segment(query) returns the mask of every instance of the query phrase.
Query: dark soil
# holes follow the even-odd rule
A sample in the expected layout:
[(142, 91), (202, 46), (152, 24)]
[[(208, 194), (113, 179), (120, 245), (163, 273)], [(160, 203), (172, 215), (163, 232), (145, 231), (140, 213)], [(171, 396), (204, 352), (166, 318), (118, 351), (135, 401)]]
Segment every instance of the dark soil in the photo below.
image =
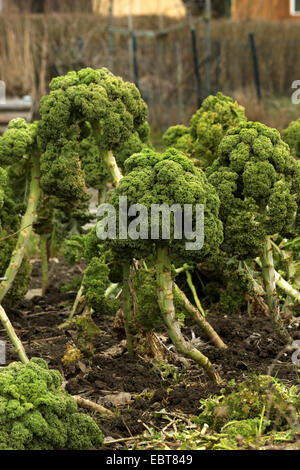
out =
[[(152, 365), (141, 358), (130, 357), (113, 331), (113, 319), (94, 314), (94, 319), (102, 332), (95, 344), (96, 353), (93, 358), (84, 358), (74, 364), (63, 365), (61, 361), (68, 343), (72, 343), (75, 331), (58, 329), (59, 325), (66, 320), (75, 297), (76, 292), (61, 293), (62, 286), (81, 274), (81, 267), (71, 268), (63, 262), (52, 261), (50, 271), (50, 288), (45, 298), (37, 296), (30, 300), (24, 300), (17, 307), (8, 311), (9, 316), (30, 357), (42, 357), (48, 362), (50, 367), (60, 370), (66, 380), (66, 388), (72, 395), (79, 395), (112, 409), (118, 406), (119, 414), (115, 419), (101, 419), (100, 426), (105, 435), (117, 439), (135, 435), (143, 432), (147, 426), (159, 428), (159, 420), (153, 417), (153, 412), (163, 410), (188, 415), (199, 413), (199, 400), (219, 392), (220, 388), (211, 383), (196, 364), (191, 363), (188, 370), (179, 370), (180, 376), (163, 376)], [(298, 368), (292, 364), (290, 352), (286, 352), (284, 346), (275, 338), (270, 320), (265, 317), (251, 317), (244, 315), (226, 317), (221, 315), (208, 316), (208, 319), (228, 346), (228, 350), (218, 350), (209, 343), (198, 328), (190, 324), (196, 336), (202, 340), (200, 349), (215, 365), (222, 377), (227, 380), (234, 379), (239, 382), (254, 373), (270, 374), (275, 375), (288, 385), (298, 383)], [(40, 262), (34, 262), (32, 288), (40, 288)], [(8, 363), (18, 359), (9, 341), (7, 345), (8, 352), (7, 357)], [(126, 401), (121, 404), (111, 403), (111, 396), (120, 396), (122, 402), (122, 392), (127, 392)], [(293, 323), (290, 330), (294, 338), (300, 338), (299, 324)], [(6, 340), (5, 330), (0, 329), (0, 339)], [(191, 340), (191, 328), (186, 328), (185, 335)]]

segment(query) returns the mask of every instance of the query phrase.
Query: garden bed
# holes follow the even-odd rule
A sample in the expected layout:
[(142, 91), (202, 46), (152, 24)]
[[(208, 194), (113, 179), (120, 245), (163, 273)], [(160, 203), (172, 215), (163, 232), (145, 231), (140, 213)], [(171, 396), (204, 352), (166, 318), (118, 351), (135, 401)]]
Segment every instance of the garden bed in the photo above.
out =
[[(199, 413), (200, 400), (215, 394), (220, 394), (220, 387), (211, 383), (197, 364), (189, 363), (188, 370), (183, 367), (155, 367), (141, 358), (130, 357), (126, 351), (123, 339), (113, 329), (113, 318), (104, 318), (96, 313), (93, 317), (101, 332), (95, 344), (96, 355), (90, 359), (83, 358), (75, 363), (64, 365), (61, 361), (68, 343), (72, 343), (74, 332), (71, 328), (64, 330), (57, 328), (67, 317), (76, 294), (71, 292), (62, 294), (61, 287), (81, 272), (80, 266), (70, 267), (62, 260), (51, 261), (50, 274), (50, 288), (46, 297), (37, 296), (21, 302), (18, 307), (8, 311), (9, 316), (24, 346), (29, 357), (40, 357), (45, 359), (51, 368), (57, 369), (63, 374), (68, 392), (91, 400), (117, 412), (114, 419), (95, 416), (108, 441), (130, 438), (143, 434), (147, 428), (161, 430), (166, 424), (164, 412), (188, 420)], [(297, 385), (299, 369), (292, 363), (290, 352), (284, 352), (284, 346), (275, 338), (270, 319), (263, 316), (250, 317), (244, 314), (227, 317), (220, 314), (209, 315), (208, 319), (228, 346), (228, 350), (219, 350), (207, 343), (198, 327), (193, 328), (196, 337), (203, 341), (200, 348), (213, 362), (224, 379), (240, 382), (254, 374), (270, 374), (277, 377), (288, 386)], [(39, 261), (34, 261), (32, 288), (39, 287), (41, 266)], [(7, 344), (7, 363), (18, 359), (10, 343)], [(295, 339), (300, 338), (300, 328), (298, 323), (294, 323), (290, 331)], [(132, 441), (110, 444), (109, 448), (121, 449), (133, 442)], [(190, 327), (183, 331), (191, 341)], [(0, 332), (0, 339), (7, 340), (3, 328)]]

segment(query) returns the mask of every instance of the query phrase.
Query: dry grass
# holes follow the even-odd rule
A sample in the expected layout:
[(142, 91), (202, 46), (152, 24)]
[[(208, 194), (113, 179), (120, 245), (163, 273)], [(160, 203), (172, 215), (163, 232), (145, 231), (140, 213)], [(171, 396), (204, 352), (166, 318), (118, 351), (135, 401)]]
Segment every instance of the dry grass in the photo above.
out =
[(277, 128), (279, 130), (285, 129), (291, 121), (300, 118), (300, 108), (298, 105), (294, 105), (289, 97), (274, 97), (270, 94), (265, 94), (264, 99), (259, 101), (258, 97), (254, 88), (247, 88), (249, 89), (237, 90), (231, 96), (238, 101), (241, 105), (245, 107), (247, 118), (252, 121), (259, 121), (271, 127)]
[[(121, 35), (114, 35), (113, 58), (109, 58), (108, 49), (107, 18), (96, 15), (82, 14), (50, 14), (48, 15), (9, 15), (0, 18), (0, 78), (6, 81), (8, 93), (12, 95), (31, 94), (38, 104), (40, 96), (47, 92), (49, 80), (53, 76), (66, 73), (69, 69), (78, 69), (84, 66), (100, 67), (105, 66), (112, 62), (113, 71), (128, 80), (132, 80), (129, 63), (127, 38)], [(245, 105), (250, 119), (257, 119), (280, 128), (285, 126), (297, 113), (297, 107), (291, 107), (289, 100), (291, 93), (290, 87), (293, 80), (300, 79), (300, 63), (298, 59), (298, 47), (300, 47), (300, 23), (288, 22), (236, 22), (229, 20), (213, 21), (212, 33), (213, 41), (211, 67), (212, 91), (220, 90), (236, 97)], [(196, 90), (190, 34), (187, 29), (156, 39), (138, 38), (139, 83), (143, 96), (149, 104), (151, 122), (162, 129), (179, 122), (187, 122), (197, 106)], [(248, 39), (248, 34), (251, 30), (255, 32), (257, 43), (264, 103), (260, 103), (255, 97), (253, 70)], [(158, 29), (159, 18), (155, 16), (134, 18), (134, 27), (141, 29)], [(198, 46), (200, 63), (204, 56), (203, 25), (198, 27)], [(114, 21), (116, 25), (127, 26), (127, 18), (120, 18)], [(286, 101), (280, 100), (280, 110), (276, 108), (276, 100), (278, 96), (286, 96)], [(177, 21), (166, 16), (164, 20), (165, 26)], [(201, 78), (205, 75), (203, 65), (200, 70)]]

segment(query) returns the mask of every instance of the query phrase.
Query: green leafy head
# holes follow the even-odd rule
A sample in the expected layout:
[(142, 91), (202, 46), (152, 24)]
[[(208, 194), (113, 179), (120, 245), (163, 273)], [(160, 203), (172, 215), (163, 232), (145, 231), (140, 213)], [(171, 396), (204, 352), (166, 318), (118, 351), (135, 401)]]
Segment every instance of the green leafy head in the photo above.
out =
[(96, 133), (99, 146), (105, 150), (113, 150), (128, 139), (145, 121), (147, 117), (147, 107), (135, 85), (125, 82), (119, 77), (115, 76), (105, 68), (97, 70), (86, 68), (76, 72), (70, 72), (65, 76), (54, 78), (50, 85), (50, 94), (41, 100), (41, 133), (45, 144), (49, 139), (58, 138), (68, 131), (70, 124), (85, 122), (90, 123)]
[(189, 154), (191, 153), (191, 139), (190, 132), (189, 128), (183, 125), (177, 125), (171, 127), (164, 133), (163, 138), (164, 143), (166, 147), (173, 147), (186, 153)]
[(236, 127), (229, 130), (221, 142), (218, 151), (218, 158), (207, 171), (209, 181), (216, 189), (219, 195), (221, 203), (220, 213), (224, 226), (225, 238), (224, 247), (232, 253), (242, 257), (252, 257), (257, 256), (262, 248), (266, 236), (278, 233), (284, 234), (293, 222), (299, 202), (300, 191), (299, 166), (297, 161), (291, 156), (288, 145), (282, 141), (278, 131), (256, 122), (245, 122)]
[(10, 121), (7, 131), (0, 138), (0, 165), (5, 166), (9, 166), (20, 162), (22, 159), (27, 157), (33, 149), (37, 141), (37, 123), (27, 123), (23, 118), (18, 118)]
[(210, 96), (205, 99), (201, 107), (193, 116), (190, 123), (190, 131), (192, 142), (192, 152), (191, 156), (201, 161), (205, 167), (209, 165), (217, 158), (217, 149), (222, 139), (230, 128), (246, 121), (245, 112), (244, 108), (230, 98), (219, 92), (216, 96)]
[[(127, 198), (127, 206), (130, 211), (126, 221), (130, 235), (124, 240), (117, 234), (116, 239), (109, 241), (114, 249), (122, 250), (125, 258), (144, 257), (151, 253), (155, 245), (169, 246), (174, 260), (177, 258), (194, 260), (203, 259), (217, 252), (222, 240), (222, 225), (218, 217), (219, 209), (219, 200), (214, 188), (209, 184), (203, 172), (195, 167), (189, 158), (175, 148), (170, 148), (163, 155), (149, 149), (145, 149), (141, 152), (132, 156), (125, 161), (125, 176), (120, 182), (118, 186), (111, 194), (108, 202), (116, 209), (117, 226), (120, 222), (120, 197)], [(188, 242), (187, 232), (183, 229), (181, 234), (176, 233), (174, 220), (176, 212), (180, 220), (183, 220), (183, 211), (188, 209), (184, 206), (189, 204), (191, 224), (195, 230), (196, 220), (196, 211), (199, 206), (204, 205), (204, 246), (200, 249), (186, 249), (186, 242)], [(165, 234), (162, 230), (162, 220), (159, 216), (158, 210), (163, 211), (163, 217), (170, 217), (170, 233)]]
[(150, 128), (148, 122), (144, 122), (138, 129), (135, 133), (131, 135), (127, 141), (123, 143), (115, 150), (114, 155), (116, 159), (118, 166), (123, 169), (125, 160), (134, 154), (140, 152), (145, 148), (152, 148), (150, 140)]
[(17, 362), (12, 364), (0, 370), (0, 425), (1, 429), (0, 438), (0, 448), (4, 450), (8, 449), (19, 450), (44, 450), (67, 449), (82, 450), (91, 449), (103, 443), (103, 435), (94, 421), (89, 417), (78, 412), (75, 400), (62, 389), (62, 375), (57, 370), (49, 370), (46, 362), (41, 359), (31, 359), (27, 365)]
[(79, 200), (83, 198), (86, 191), (86, 186), (101, 187), (105, 184), (108, 176), (107, 171), (103, 164), (103, 152), (113, 151), (120, 152), (123, 144), (127, 142), (127, 149), (120, 159), (124, 159), (136, 149), (136, 141), (130, 141), (136, 133), (146, 134), (144, 128), (147, 117), (147, 107), (135, 85), (123, 81), (120, 77), (115, 76), (105, 68), (97, 70), (88, 68), (75, 72), (70, 72), (64, 76), (53, 79), (50, 85), (50, 94), (42, 98), (40, 107), (41, 119), (38, 127), (39, 135), (39, 142), (42, 149), (41, 166), (41, 187), (48, 194), (54, 194), (58, 197), (69, 200)]

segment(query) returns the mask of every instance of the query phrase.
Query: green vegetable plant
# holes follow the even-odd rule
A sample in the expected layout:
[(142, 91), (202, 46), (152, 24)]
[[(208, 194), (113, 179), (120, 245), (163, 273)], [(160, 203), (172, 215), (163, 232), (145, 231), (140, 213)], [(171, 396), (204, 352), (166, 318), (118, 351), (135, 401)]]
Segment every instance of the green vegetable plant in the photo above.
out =
[(79, 303), (82, 302), (86, 305), (93, 311), (100, 312), (105, 315), (114, 315), (120, 306), (120, 302), (115, 296), (120, 292), (119, 283), (123, 277), (117, 274), (117, 279), (113, 279), (112, 271), (112, 265), (116, 264), (116, 260), (113, 260), (111, 252), (106, 252), (96, 234), (95, 227), (89, 233), (81, 236), (75, 235), (65, 241), (63, 245), (63, 253), (66, 260), (72, 265), (79, 262), (83, 259), (87, 261), (87, 266), (84, 272), (80, 287), (68, 319), (61, 327), (69, 323), (73, 318), (77, 310)]
[[(147, 115), (147, 107), (135, 86), (110, 73), (107, 69), (95, 70), (89, 68), (74, 72), (70, 72), (65, 76), (54, 79), (50, 85), (50, 94), (41, 100), (41, 121), (39, 127), (41, 147), (43, 151), (41, 159), (41, 186), (46, 194), (55, 194), (65, 200), (79, 200), (85, 192), (85, 186), (93, 187), (99, 190), (99, 202), (104, 202), (106, 197), (106, 185), (109, 180), (115, 185), (120, 181), (122, 175), (113, 154), (115, 152), (120, 163), (133, 151), (148, 143), (149, 137), (149, 127), (146, 121)], [(76, 311), (76, 301), (71, 313), (71, 315)], [(89, 294), (93, 290), (88, 290), (87, 297), (91, 300)]]
[(163, 142), (167, 148), (173, 147), (177, 149), (182, 151), (188, 155), (192, 152), (192, 140), (190, 130), (187, 126), (181, 125), (176, 125), (169, 128), (163, 135)]
[(262, 263), (262, 270), (269, 309), (277, 333), (285, 341), (289, 343), (291, 339), (282, 324), (276, 288), (276, 276), (273, 257), (272, 236), (279, 234), (283, 236), (289, 233), (295, 221), (295, 216), (299, 208), (300, 196), (300, 181), (299, 162), (291, 156), (288, 145), (282, 141), (279, 132), (260, 123), (246, 122), (229, 130), (219, 146), (217, 159), (207, 170), (208, 180), (216, 189), (221, 201), (220, 216), (224, 226), (224, 242), (221, 248), (231, 255), (235, 255), (241, 260), (254, 259), (259, 256)]
[[(1, 255), (0, 266), (3, 273), (9, 262), (15, 246), (15, 241), (14, 236), (18, 233), (19, 223), (19, 210), (21, 210), (13, 199), (13, 193), (9, 183), (7, 171), (0, 167), (0, 245)], [(27, 259), (23, 258), (18, 271), (15, 275), (13, 285), (9, 293), (10, 295), (5, 299), (8, 306), (12, 305), (17, 301), (21, 299), (27, 290), (30, 282), (31, 266)], [(16, 334), (14, 329), (3, 307), (0, 304), (0, 319), (7, 333), (15, 347), (17, 353), (22, 361), (27, 361), (26, 353), (21, 342)], [(6, 282), (8, 278), (4, 278), (2, 282)], [(11, 272), (6, 269), (6, 273)]]
[[(40, 183), (41, 151), (39, 131), (39, 122), (31, 124), (22, 119), (14, 119), (9, 124), (8, 129), (0, 139), (0, 165), (7, 170), (6, 199), (2, 210), (5, 221), (2, 231), (5, 238), (2, 251), (3, 255), (0, 267), (5, 279), (0, 286), (0, 302), (14, 303), (22, 297), (26, 290), (30, 276), (30, 266), (26, 261), (26, 250), (29, 238), (33, 231), (40, 235), (40, 245), (42, 257), (42, 289), (44, 294), (48, 284), (48, 260), (51, 250), (51, 245), (58, 245), (58, 230), (60, 237), (60, 242), (67, 234), (78, 233), (77, 227), (83, 225), (90, 220), (90, 216), (87, 212), (89, 198), (85, 192), (81, 194), (81, 198), (71, 203), (55, 196), (46, 194), (41, 190)], [(20, 291), (20, 295), (16, 295), (17, 285), (15, 278), (24, 280), (24, 289)]]
[(62, 387), (63, 378), (57, 370), (49, 370), (46, 362), (41, 359), (32, 359), (25, 364), (16, 362), (0, 370), (0, 450), (84, 450), (93, 449), (103, 444), (103, 435), (94, 421), (88, 415), (78, 412), (77, 403)]
[[(115, 186), (121, 178), (121, 174), (112, 151), (115, 151), (121, 161), (132, 151), (148, 142), (149, 128), (146, 122), (147, 114), (147, 107), (135, 86), (115, 76), (106, 69), (95, 70), (88, 68), (76, 72), (70, 72), (65, 76), (54, 78), (50, 85), (50, 94), (42, 98), (40, 110), (41, 114), (41, 120), (39, 124), (39, 140), (42, 151), (41, 162), (41, 186), (46, 196), (54, 194), (66, 204), (77, 204), (86, 198), (86, 186), (99, 190), (99, 202), (105, 202), (107, 187), (111, 181)], [(69, 236), (80, 234), (80, 230), (69, 232)]]
[(138, 127), (135, 133), (130, 136), (128, 140), (120, 145), (115, 151), (115, 157), (118, 165), (123, 172), (125, 160), (132, 155), (141, 151), (145, 148), (153, 148), (150, 139), (150, 128), (148, 122), (143, 122), (143, 124)]
[[(18, 119), (11, 122), (7, 131), (0, 140), (0, 165), (9, 169), (11, 183), (16, 192), (13, 199), (19, 201), (25, 201), (25, 212), (15, 231), (18, 237), (5, 272), (1, 273), (4, 279), (0, 286), (0, 303), (10, 289), (23, 263), (29, 237), (32, 232), (34, 223), (42, 236), (43, 258), (43, 289), (47, 286), (47, 248), (48, 226), (53, 214), (52, 209), (46, 214), (42, 211), (50, 206), (46, 204), (38, 207), (42, 188), (43, 198), (49, 196), (53, 199), (53, 195), (63, 203), (67, 212), (73, 208), (77, 208), (79, 203), (86, 200), (86, 181), (95, 167), (90, 170), (88, 155), (92, 154), (84, 146), (84, 139), (90, 138), (95, 140), (99, 151), (95, 156), (96, 161), (101, 153), (104, 169), (100, 169), (101, 179), (109, 172), (115, 185), (121, 175), (110, 149), (116, 149), (133, 134), (142, 128), (147, 116), (147, 108), (135, 86), (124, 82), (119, 78), (115, 77), (105, 69), (97, 70), (85, 69), (53, 80), (50, 94), (41, 100), (41, 122), (29, 124), (22, 119)], [(2, 213), (10, 207), (6, 203)], [(40, 217), (35, 221), (38, 210)]]
[(48, 276), (48, 266), (49, 258), (53, 257), (62, 252), (64, 241), (73, 236), (77, 236), (85, 232), (83, 227), (93, 219), (93, 215), (89, 211), (89, 203), (90, 197), (86, 192), (80, 200), (66, 201), (53, 196), (47, 195), (42, 192), (37, 210), (37, 216), (33, 225), (34, 232), (40, 236), (40, 247), (42, 262), (42, 296), (46, 293), (49, 281)]
[(39, 128), (43, 153), (41, 161), (41, 184), (45, 192), (59, 194), (66, 198), (78, 198), (85, 188), (85, 179), (80, 156), (80, 146), (83, 139), (91, 136), (95, 141), (105, 166), (108, 170), (115, 186), (122, 176), (114, 158), (113, 151), (120, 149), (120, 145), (128, 140), (145, 123), (147, 116), (147, 107), (135, 86), (115, 76), (105, 68), (97, 70), (87, 68), (76, 72), (70, 72), (65, 76), (54, 78), (50, 85), (50, 94), (42, 98), (40, 110), (41, 114), (41, 120)]
[[(53, 238), (53, 232), (57, 225), (55, 222), (54, 211), (58, 211), (70, 220), (76, 208), (68, 207), (52, 195), (47, 197), (40, 189), (40, 172), (41, 150), (39, 143), (38, 122), (28, 123), (23, 119), (14, 119), (9, 124), (8, 129), (0, 139), (0, 165), (7, 170), (5, 197), (1, 211), (2, 225), (2, 236), (0, 240), (2, 257), (0, 263), (0, 267), (4, 280), (0, 285), (0, 303), (7, 305), (12, 305), (22, 298), (28, 288), (30, 280), (31, 268), (26, 258), (26, 252), (29, 239), (33, 231), (40, 235), (40, 244), (42, 256), (42, 267), (43, 273), (42, 280), (43, 292), (45, 293), (48, 282), (48, 260), (50, 248), (49, 243)], [(77, 220), (79, 210), (77, 206)]]
[(145, 259), (150, 256), (155, 256), (155, 267), (158, 304), (160, 308), (161, 318), (167, 327), (170, 338), (179, 352), (201, 364), (213, 379), (219, 381), (219, 377), (206, 357), (199, 351), (191, 346), (183, 337), (174, 304), (174, 280), (172, 274), (172, 264), (181, 264), (186, 261), (195, 262), (211, 257), (216, 253), (223, 239), (222, 225), (218, 217), (219, 205), (218, 197), (214, 189), (208, 182), (203, 172), (195, 167), (191, 161), (181, 152), (175, 149), (169, 149), (162, 155), (147, 149), (132, 156), (125, 161), (125, 176), (120, 181), (117, 187), (110, 193), (108, 201), (116, 210), (118, 221), (120, 216), (119, 209), (119, 197), (127, 197), (128, 208), (133, 206), (138, 207), (142, 205), (150, 211), (151, 205), (156, 204), (178, 205), (190, 204), (194, 207), (198, 204), (203, 204), (205, 208), (205, 243), (202, 249), (187, 251), (185, 245), (187, 238), (178, 240), (174, 233), (174, 226), (170, 234), (170, 240), (163, 240), (161, 232), (156, 240), (145, 238), (145, 232), (149, 233), (150, 229), (149, 221), (145, 218), (145, 213), (140, 213), (139, 227), (137, 239), (128, 238), (124, 240), (120, 237), (107, 241), (108, 246), (123, 265), (123, 311), (129, 349), (132, 349), (132, 333), (135, 327), (133, 319), (134, 303), (130, 288), (130, 272), (134, 264), (133, 259)]
[[(3, 283), (9, 279), (5, 276), (8, 274), (7, 270), (10, 264), (11, 256), (16, 246), (16, 239), (17, 239), (20, 227), (20, 219), (24, 209), (23, 204), (16, 202), (13, 196), (13, 192), (10, 186), (7, 171), (0, 167), (1, 206), (0, 211), (0, 249), (1, 253), (0, 264), (0, 272), (2, 273)], [(31, 270), (31, 266), (25, 254), (8, 293), (3, 301), (8, 307), (14, 306), (24, 295), (29, 287)]]
[[(295, 314), (300, 313), (300, 264), (299, 259), (300, 243), (300, 239), (299, 237), (287, 239), (280, 239), (278, 236), (278, 240), (272, 242), (273, 248), (276, 284), (281, 292), (287, 296), (284, 303), (284, 308), (287, 312), (291, 310)], [(258, 259), (256, 264), (260, 264)]]
[(287, 128), (282, 131), (282, 137), (285, 142), (289, 145), (292, 155), (298, 158), (300, 158), (300, 119), (291, 122)]
[(196, 421), (200, 424), (207, 423), (211, 428), (219, 432), (230, 423), (239, 423), (241, 426), (249, 420), (261, 418), (262, 416), (266, 418), (266, 424), (270, 429), (274, 428), (283, 430), (289, 427), (294, 429), (297, 422), (297, 418), (300, 408), (299, 396), (295, 387), (288, 388), (278, 380), (268, 375), (254, 375), (238, 385), (233, 381), (226, 385), (219, 396), (201, 400), (201, 413)]
[(169, 147), (173, 146), (183, 151), (193, 159), (198, 166), (205, 167), (210, 166), (217, 157), (217, 153), (218, 147), (222, 139), (230, 128), (236, 126), (240, 123), (246, 121), (245, 112), (244, 108), (230, 98), (219, 92), (216, 96), (211, 95), (204, 100), (201, 107), (192, 117), (188, 128), (182, 125), (178, 125), (170, 128), (164, 135), (164, 142)]
[[(37, 123), (29, 124), (23, 119), (17, 119), (10, 122), (8, 129), (0, 139), (0, 164), (3, 168), (7, 168), (9, 178), (8, 179), (6, 193), (10, 197), (4, 200), (4, 205), (1, 211), (2, 216), (5, 220), (2, 229), (4, 236), (18, 237), (15, 244), (15, 238), (6, 238), (3, 242), (4, 253), (9, 253), (9, 256), (4, 256), (6, 266), (4, 276), (5, 280), (0, 283), (0, 304), (3, 302), (4, 298), (11, 288), (18, 273), (22, 267), (26, 278), (24, 259), (29, 238), (32, 232), (32, 226), (36, 215), (40, 192), (39, 177), (40, 179), (40, 167), (39, 150), (37, 140)], [(19, 180), (21, 180), (23, 191), (21, 194), (14, 194), (14, 189), (20, 185)], [(21, 200), (25, 210), (21, 218), (19, 214), (21, 212), (20, 204)], [(31, 273), (27, 270), (27, 279)], [(18, 184), (11, 184), (17, 180)], [(12, 226), (15, 228), (13, 236)]]
[(216, 157), (219, 144), (229, 129), (236, 126), (240, 123), (246, 121), (245, 112), (244, 108), (234, 101), (229, 97), (225, 96), (220, 92), (215, 96), (209, 96), (203, 103), (200, 109), (193, 116), (190, 123), (190, 132), (192, 140), (192, 157), (202, 161), (205, 167), (210, 165)]

